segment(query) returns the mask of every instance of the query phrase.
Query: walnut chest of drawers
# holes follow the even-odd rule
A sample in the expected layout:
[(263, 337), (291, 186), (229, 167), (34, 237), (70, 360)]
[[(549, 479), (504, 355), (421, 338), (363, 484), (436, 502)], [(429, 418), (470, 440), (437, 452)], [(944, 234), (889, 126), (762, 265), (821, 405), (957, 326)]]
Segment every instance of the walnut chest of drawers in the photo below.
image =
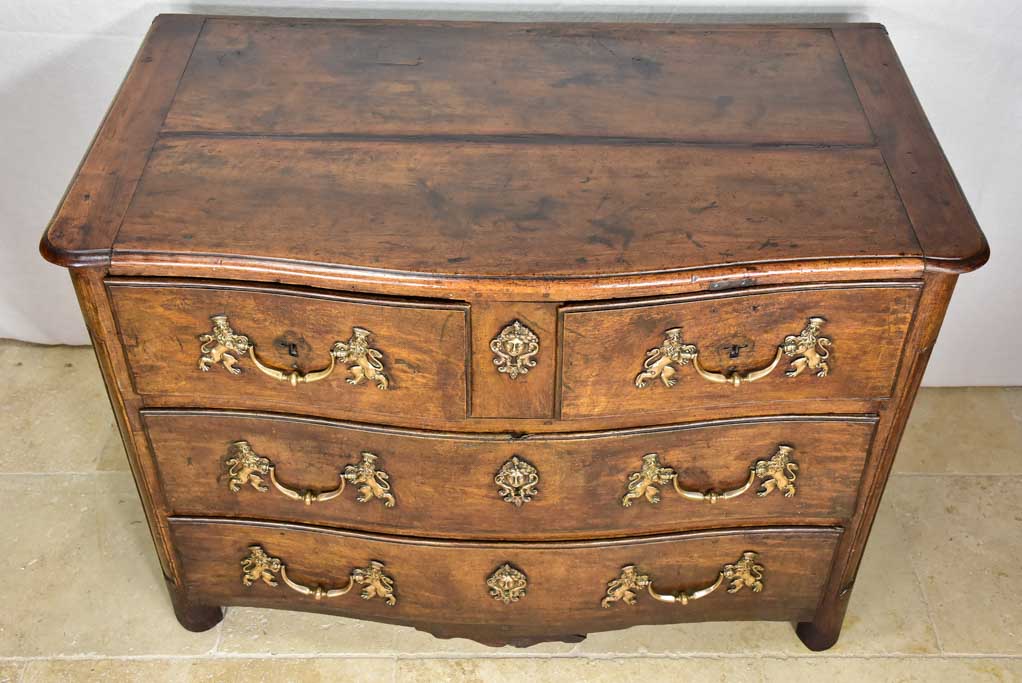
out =
[(899, 439), (958, 274), (983, 264), (988, 248), (881, 26), (700, 26), (317, 21), (167, 15), (158, 17), (41, 243), (44, 257), (71, 269), (179, 620), (190, 630), (210, 628), (231, 604), (309, 610), (415, 626), (438, 635), (520, 645), (640, 624), (724, 620), (785, 620), (813, 650), (834, 644)]

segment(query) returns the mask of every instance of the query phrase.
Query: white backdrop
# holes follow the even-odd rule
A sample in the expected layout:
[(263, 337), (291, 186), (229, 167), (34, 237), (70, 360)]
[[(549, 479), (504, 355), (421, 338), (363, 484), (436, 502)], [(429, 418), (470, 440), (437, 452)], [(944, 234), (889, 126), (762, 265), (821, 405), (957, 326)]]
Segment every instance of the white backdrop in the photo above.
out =
[(687, 1), (683, 6), (621, 0), (519, 0), (512, 5), (482, 0), (431, 0), (395, 2), (258, 1), (258, 5), (231, 0), (216, 4), (122, 0), (0, 0), (0, 337), (47, 343), (88, 343), (66, 272), (42, 261), (37, 252), (38, 239), (85, 150), (150, 23), (161, 12), (316, 16), (524, 20), (667, 21), (871, 21), (884, 23), (993, 249), (992, 262), (978, 273), (962, 278), (925, 380), (928, 385), (1022, 385), (1022, 365), (1017, 354), (1022, 336), (1022, 279), (1022, 232), (1016, 226), (1022, 215), (1022, 7), (1020, 0), (885, 0), (859, 5), (791, 0)]

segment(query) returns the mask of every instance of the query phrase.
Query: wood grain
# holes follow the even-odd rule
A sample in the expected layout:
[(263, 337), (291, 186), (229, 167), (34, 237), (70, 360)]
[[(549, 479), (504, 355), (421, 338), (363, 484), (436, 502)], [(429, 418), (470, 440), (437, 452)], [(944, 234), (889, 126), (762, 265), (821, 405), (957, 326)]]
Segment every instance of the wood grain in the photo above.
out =
[(683, 26), (408, 22), (249, 21), (209, 19), (166, 122), (165, 130), (278, 134), (365, 133), (373, 134), (494, 135), (532, 134), (655, 137), (734, 142), (777, 143), (871, 144), (872, 137), (829, 30), (774, 27), (755, 32), (691, 29)]
[[(108, 285), (136, 390), (143, 396), (181, 396), (206, 403), (318, 414), (371, 417), (408, 413), (435, 418), (462, 418), (466, 417), (467, 308), (451, 304), (400, 302), (298, 293), (292, 290), (270, 288), (206, 286), (197, 283), (121, 282)], [(198, 369), (200, 335), (211, 331), (210, 315), (227, 314), (235, 332), (246, 335), (255, 343), (261, 362), (276, 368), (306, 372), (329, 366), (329, 351), (336, 341), (348, 341), (354, 326), (372, 331), (371, 345), (383, 353), (383, 364), (391, 381), (389, 390), (381, 391), (370, 381), (351, 387), (346, 367), (340, 363), (332, 376), (317, 383), (292, 386), (261, 373), (246, 355), (238, 365), (242, 373), (234, 376), (218, 365), (203, 373)]]
[(583, 301), (685, 294), (750, 288), (757, 286), (800, 283), (851, 282), (867, 279), (898, 280), (916, 280), (924, 274), (924, 261), (919, 257), (850, 259), (794, 259), (787, 261), (729, 265), (657, 273), (551, 277), (534, 274), (517, 275), (512, 278), (476, 276), (444, 276), (427, 273), (403, 273), (293, 261), (280, 261), (257, 256), (231, 255), (193, 255), (148, 252), (114, 255), (109, 271), (113, 276), (146, 277), (201, 277), (273, 283), (351, 292), (415, 298), (422, 297), (459, 301), (515, 301), (524, 302)]
[[(565, 419), (588, 416), (667, 412), (682, 416), (690, 406), (778, 404), (797, 399), (884, 398), (890, 395), (905, 337), (920, 290), (913, 285), (766, 289), (761, 292), (699, 296), (671, 301), (652, 300), (621, 304), (568, 306), (562, 309), (563, 323), (561, 414)], [(636, 387), (633, 380), (642, 369), (648, 350), (659, 347), (668, 328), (682, 327), (684, 342), (698, 346), (702, 365), (713, 372), (748, 371), (768, 366), (785, 336), (800, 334), (809, 316), (826, 318), (821, 334), (832, 340), (829, 377), (819, 378), (808, 370), (795, 379), (784, 376), (788, 360), (766, 378), (736, 387), (729, 384), (714, 384), (699, 377), (690, 365), (679, 369), (676, 386), (669, 388), (656, 379), (643, 388)]]
[[(386, 622), (425, 626), (476, 638), (499, 623), (506, 636), (588, 633), (633, 625), (701, 620), (801, 619), (812, 613), (830, 565), (838, 531), (832, 529), (784, 528), (712, 532), (611, 542), (520, 544), (492, 544), (401, 539), (262, 523), (229, 522), (184, 518), (171, 520), (175, 541), (182, 557), (188, 594), (192, 599), (208, 604), (260, 606), (324, 612)], [(765, 571), (764, 590), (757, 595), (746, 589), (734, 595), (721, 591), (685, 606), (663, 604), (644, 596), (633, 606), (617, 604), (605, 610), (600, 604), (608, 581), (617, 577), (623, 565), (635, 564), (656, 578), (656, 587), (666, 591), (700, 588), (713, 582), (724, 563), (734, 562), (747, 550), (758, 552)], [(378, 600), (362, 600), (355, 594), (318, 602), (281, 586), (273, 588), (260, 583), (249, 588), (242, 587), (240, 562), (252, 544), (261, 544), (268, 553), (283, 560), (292, 579), (313, 585), (345, 585), (350, 570), (381, 560), (395, 581), (397, 604), (390, 608)], [(527, 595), (519, 602), (506, 605), (489, 597), (485, 579), (507, 561), (529, 576)]]
[(124, 445), (129, 467), (133, 475), (164, 576), (172, 593), (179, 579), (176, 553), (169, 535), (166, 518), (166, 500), (139, 411), (141, 401), (133, 389), (125, 355), (116, 330), (116, 324), (101, 270), (94, 268), (79, 268), (71, 271), (71, 278), (106, 388), (120, 436)]
[[(46, 257), (65, 266), (108, 262), (121, 219), (156, 139), (197, 135), (199, 140), (243, 137), (258, 146), (272, 142), (385, 142), (466, 144), (524, 142), (563, 151), (591, 144), (658, 143), (672, 148), (694, 144), (720, 149), (765, 147), (779, 150), (866, 153), (877, 143), (923, 244), (920, 249), (902, 219), (897, 231), (910, 246), (899, 250), (868, 215), (850, 230), (876, 230), (880, 241), (866, 250), (876, 256), (925, 255), (930, 267), (959, 271), (981, 265), (989, 249), (921, 110), (883, 28), (875, 25), (797, 26), (684, 26), (272, 20), (164, 15), (157, 19), (119, 95), (40, 247)], [(220, 241), (219, 254), (186, 250), (169, 259), (160, 250), (120, 251), (116, 273), (234, 277), (247, 270), (252, 279), (290, 278), (296, 284), (327, 283), (379, 293), (409, 294), (408, 272), (390, 271), (389, 277), (350, 278), (346, 259), (326, 260), (326, 272), (316, 272), (315, 251), (303, 251), (305, 259), (280, 269), (272, 258)], [(699, 269), (743, 260), (696, 253)], [(520, 300), (537, 300), (536, 286), (510, 278)], [(537, 215), (529, 200), (504, 208), (506, 217)], [(725, 204), (727, 186), (719, 194), (684, 208)], [(298, 188), (301, 204), (319, 201), (323, 194)], [(441, 258), (419, 273), (436, 275)], [(674, 222), (672, 233), (684, 233), (688, 222)], [(768, 233), (759, 244), (785, 243)], [(425, 293), (429, 283), (416, 281), (415, 295)], [(784, 257), (763, 253), (756, 263)], [(759, 169), (759, 177), (774, 177), (773, 169)], [(595, 261), (593, 275), (608, 278)], [(472, 50), (473, 60), (460, 59), (463, 50)], [(824, 256), (856, 257), (855, 253), (829, 253)], [(213, 211), (207, 196), (197, 205)], [(863, 191), (864, 206), (877, 198)], [(379, 267), (369, 259), (355, 267)], [(456, 279), (432, 290), (456, 287)], [(472, 264), (453, 274), (472, 274)], [(616, 215), (596, 217), (616, 224)], [(677, 253), (669, 244), (657, 253)], [(667, 268), (685, 268), (685, 258)], [(610, 272), (625, 272), (611, 261)]]
[[(610, 537), (740, 525), (833, 523), (850, 515), (874, 428), (871, 419), (794, 418), (724, 422), (615, 432), (519, 437), (508, 434), (480, 435), (399, 430), (249, 413), (145, 411), (146, 428), (155, 452), (172, 515), (267, 519), (417, 536), (533, 540)], [(257, 453), (273, 461), (279, 479), (294, 489), (323, 491), (335, 488), (344, 465), (357, 462), (364, 450), (378, 455), (377, 466), (388, 473), (397, 503), (392, 509), (375, 500), (359, 505), (352, 486), (333, 500), (306, 506), (271, 489), (263, 494), (246, 485), (239, 493), (230, 492), (225, 462), (231, 442), (246, 439)], [(640, 499), (627, 509), (621, 503), (631, 473), (640, 470), (644, 453), (659, 452), (663, 465), (675, 468), (684, 489), (700, 491), (733, 489), (746, 482), (751, 464), (771, 457), (781, 444), (793, 446), (799, 467), (796, 496), (787, 499), (776, 491), (765, 497), (755, 496), (758, 485), (739, 499), (712, 504), (682, 500), (669, 484), (661, 487), (662, 500), (657, 506)], [(502, 500), (493, 479), (500, 467), (515, 455), (539, 470), (538, 494), (519, 508)]]
[[(557, 308), (556, 304), (536, 304), (521, 302), (497, 302), (493, 303), (473, 303), (471, 307), (472, 327), (472, 371), (471, 412), (472, 418), (553, 418), (555, 409), (555, 383), (558, 353)], [(489, 351), (491, 342), (505, 327), (518, 320), (538, 337), (541, 351), (534, 357), (535, 365), (528, 373), (513, 380), (505, 373), (498, 372), (494, 362), (495, 354)]]
[(853, 258), (918, 256), (920, 252), (880, 153), (872, 149), (823, 150), (613, 145), (600, 144), (428, 143), (192, 137), (159, 142), (114, 246), (118, 257), (168, 253), (228, 261), (232, 255), (397, 273), (428, 273), (434, 276), (574, 278), (590, 275), (636, 274), (801, 258)]

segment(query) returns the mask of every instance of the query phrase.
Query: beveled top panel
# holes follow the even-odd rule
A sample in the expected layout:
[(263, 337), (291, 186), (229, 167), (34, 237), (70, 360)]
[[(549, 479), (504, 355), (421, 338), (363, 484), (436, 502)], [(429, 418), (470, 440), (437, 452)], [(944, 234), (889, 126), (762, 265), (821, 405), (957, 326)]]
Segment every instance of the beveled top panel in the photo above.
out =
[(280, 134), (526, 135), (625, 137), (763, 143), (871, 144), (873, 136), (829, 29), (700, 30), (679, 26), (474, 24), (381, 22), (247, 21), (209, 20), (197, 43), (165, 123), (164, 130)]
[(703, 26), (616, 24), (526, 24), (275, 19), (161, 15), (156, 21), (40, 246), (45, 257), (63, 265), (104, 267), (114, 275), (207, 277), (275, 281), (386, 294), (515, 300), (615, 298), (774, 282), (917, 277), (925, 267), (960, 272), (983, 264), (988, 247), (914, 96), (883, 28), (875, 25), (793, 26)]

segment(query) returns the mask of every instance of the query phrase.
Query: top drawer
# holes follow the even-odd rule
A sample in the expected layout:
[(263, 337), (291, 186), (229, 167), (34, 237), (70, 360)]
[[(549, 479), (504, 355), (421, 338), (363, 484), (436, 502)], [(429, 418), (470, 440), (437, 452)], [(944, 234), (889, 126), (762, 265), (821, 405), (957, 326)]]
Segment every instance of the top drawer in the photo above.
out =
[(599, 305), (568, 306), (562, 309), (561, 416), (566, 419), (618, 415), (683, 412), (688, 408), (805, 400), (846, 399), (875, 400), (889, 397), (908, 328), (918, 296), (918, 285), (910, 283), (845, 286), (781, 287), (736, 293)]
[(348, 418), (413, 414), (436, 420), (457, 420), (466, 418), (467, 306), (441, 303), (398, 302), (262, 287), (127, 281), (111, 281), (108, 288), (137, 391), (149, 404), (258, 409)]

